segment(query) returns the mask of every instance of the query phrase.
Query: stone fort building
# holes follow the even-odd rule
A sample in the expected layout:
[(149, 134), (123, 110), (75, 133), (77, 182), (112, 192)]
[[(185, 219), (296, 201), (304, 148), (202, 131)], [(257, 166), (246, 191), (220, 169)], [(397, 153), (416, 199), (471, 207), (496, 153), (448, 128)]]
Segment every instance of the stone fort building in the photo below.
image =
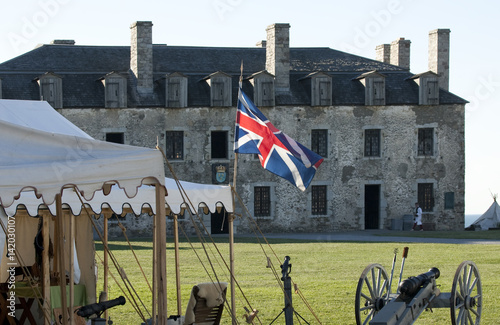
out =
[[(415, 201), (419, 201), (424, 213), (423, 218), (426, 229), (461, 230), (464, 226), (464, 173), (465, 168), (464, 113), (467, 101), (449, 92), (449, 29), (437, 29), (429, 33), (429, 71), (416, 74), (410, 72), (410, 41), (403, 38), (376, 48), (376, 61), (328, 48), (289, 48), (289, 24), (274, 24), (267, 27), (267, 38), (251, 48), (175, 46), (152, 43), (153, 22), (139, 21), (131, 24), (131, 46), (81, 46), (70, 40), (55, 40), (0, 64), (0, 99), (46, 100), (59, 112), (94, 138), (138, 146), (155, 147), (158, 141), (179, 178), (186, 181), (229, 184), (233, 180), (233, 137), (240, 67), (243, 60), (243, 89), (275, 126), (325, 158), (308, 190), (303, 193), (286, 181), (264, 170), (255, 155), (238, 155), (237, 192), (264, 232), (317, 232), (401, 228), (403, 216), (412, 214)], [(211, 233), (228, 231), (221, 223), (228, 220), (221, 213), (204, 216)], [(127, 217), (128, 227), (140, 231), (148, 228), (140, 218)], [(236, 232), (250, 232), (248, 219), (236, 218)], [(222, 166), (227, 176), (218, 180), (214, 175)]]

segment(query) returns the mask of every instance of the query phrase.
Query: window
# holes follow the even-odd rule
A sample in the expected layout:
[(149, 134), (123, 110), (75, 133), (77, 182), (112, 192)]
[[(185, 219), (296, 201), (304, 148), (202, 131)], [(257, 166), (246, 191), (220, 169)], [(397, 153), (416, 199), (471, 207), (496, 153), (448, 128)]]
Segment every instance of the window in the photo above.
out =
[(419, 183), (418, 186), (418, 202), (420, 206), (424, 212), (428, 212), (433, 211), (434, 205), (433, 184), (431, 183)]
[(358, 80), (364, 85), (365, 89), (365, 104), (370, 106), (375, 105), (385, 105), (386, 101), (385, 90), (385, 78), (387, 77), (374, 70), (369, 72), (364, 73), (356, 78)]
[(426, 93), (427, 100), (425, 104), (430, 105), (438, 105), (439, 103), (439, 87), (438, 80), (433, 78), (426, 81), (426, 88), (425, 90), (427, 94)]
[(105, 88), (105, 108), (114, 108), (127, 107), (126, 78), (115, 72), (113, 72), (108, 74), (100, 79), (103, 84)]
[(324, 129), (316, 129), (311, 131), (311, 150), (318, 154), (319, 155), (325, 158), (328, 157), (328, 130)]
[(259, 217), (266, 217), (271, 216), (271, 207), (270, 186), (255, 186), (254, 189), (254, 216)]
[(52, 73), (46, 73), (38, 78), (37, 81), (39, 85), (40, 99), (46, 101), (54, 108), (62, 108), (62, 78)]
[(380, 129), (368, 129), (366, 130), (365, 131), (365, 145), (364, 156), (367, 157), (380, 157), (380, 136), (381, 134)]
[(433, 156), (434, 154), (434, 129), (432, 128), (419, 128), (418, 131), (418, 156)]
[(311, 106), (327, 106), (331, 105), (332, 101), (332, 86), (331, 77), (327, 75), (322, 73), (318, 73), (317, 75), (312, 77), (311, 81), (312, 89), (311, 88), (312, 94), (312, 99)]
[(183, 147), (184, 131), (166, 131), (166, 135), (165, 139), (166, 143), (166, 152), (165, 152), (167, 159), (174, 160), (183, 160)]
[(258, 107), (265, 106), (274, 106), (275, 104), (274, 80), (274, 76), (270, 74), (266, 71), (261, 71), (254, 74), (247, 78), (253, 86), (254, 94), (254, 102)]
[(187, 89), (188, 81), (187, 77), (182, 74), (176, 72), (171, 74), (166, 77), (166, 107), (187, 107)]
[(312, 215), (326, 215), (327, 213), (327, 186), (325, 185), (318, 185), (314, 186), (311, 186), (311, 211)]
[(211, 134), (211, 158), (214, 159), (227, 159), (228, 157), (228, 135), (227, 131), (212, 131)]
[(429, 71), (424, 73), (415, 75), (409, 78), (411, 80), (415, 80), (419, 87), (419, 105), (439, 105), (439, 90), (438, 75), (433, 72)]
[(385, 79), (383, 78), (374, 78), (373, 83), (373, 89), (372, 100), (373, 98), (371, 105), (385, 105)]
[(106, 133), (106, 142), (118, 143), (119, 144), (124, 144), (124, 133), (120, 132), (109, 132), (111, 133)]
[(210, 85), (211, 106), (213, 107), (222, 106), (226, 107), (231, 106), (232, 100), (231, 76), (223, 72), (219, 71), (208, 76), (203, 79)]
[(454, 197), (454, 192), (446, 192), (445, 195), (444, 209), (454, 209), (455, 202)]

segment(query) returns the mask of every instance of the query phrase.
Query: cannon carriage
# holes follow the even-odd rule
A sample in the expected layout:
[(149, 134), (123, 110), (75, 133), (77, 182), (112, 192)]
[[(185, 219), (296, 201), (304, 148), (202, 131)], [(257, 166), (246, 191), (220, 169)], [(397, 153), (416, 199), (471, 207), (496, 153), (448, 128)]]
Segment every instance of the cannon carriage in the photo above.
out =
[(397, 253), (395, 252), (390, 277), (381, 264), (376, 263), (368, 265), (361, 274), (357, 286), (355, 302), (356, 325), (382, 325), (397, 324), (402, 325), (413, 324), (424, 311), (436, 308), (450, 308), (451, 324), (456, 325), (480, 325), (482, 306), (482, 290), (481, 281), (478, 269), (475, 263), (471, 261), (465, 261), (460, 264), (456, 271), (453, 281), (451, 292), (441, 292), (435, 280), (440, 277), (440, 269), (433, 267), (427, 272), (401, 281), (404, 268), (404, 264), (409, 249), (405, 246), (400, 274), (400, 280), (395, 293), (391, 291), (392, 281)]

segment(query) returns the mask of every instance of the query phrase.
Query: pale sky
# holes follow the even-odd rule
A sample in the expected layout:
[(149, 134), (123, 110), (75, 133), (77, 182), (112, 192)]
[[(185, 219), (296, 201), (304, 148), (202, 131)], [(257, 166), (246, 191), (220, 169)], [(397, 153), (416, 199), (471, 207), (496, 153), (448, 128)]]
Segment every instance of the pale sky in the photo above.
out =
[(130, 45), (130, 24), (136, 21), (153, 21), (153, 43), (172, 45), (250, 47), (266, 37), (265, 27), (273, 23), (290, 23), (290, 47), (328, 47), (374, 59), (376, 46), (403, 37), (411, 41), (411, 73), (427, 72), (428, 31), (439, 28), (450, 28), (450, 91), (470, 102), (466, 107), (466, 214), (482, 214), (492, 203), (491, 193), (500, 193), (499, 157), (500, 123), (500, 66), (497, 59), (500, 48), (498, 29), (500, 2), (481, 0), (471, 1), (417, 0), (369, 0), (349, 1), (327, 0), (318, 1), (278, 0), (194, 0), (190, 1), (152, 0), (133, 1), (127, 0), (88, 0), (84, 1), (70, 0), (3, 0), (0, 15), (0, 63), (29, 51), (41, 43), (49, 43), (54, 39), (74, 39), (77, 45)]

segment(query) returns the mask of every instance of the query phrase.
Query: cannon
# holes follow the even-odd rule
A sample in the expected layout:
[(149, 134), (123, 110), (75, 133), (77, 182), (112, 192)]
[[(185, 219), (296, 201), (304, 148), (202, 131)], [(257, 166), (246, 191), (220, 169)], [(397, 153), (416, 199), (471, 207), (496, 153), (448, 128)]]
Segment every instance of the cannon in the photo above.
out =
[(440, 276), (440, 269), (433, 267), (427, 272), (401, 281), (405, 260), (409, 249), (405, 247), (400, 275), (400, 282), (395, 293), (391, 293), (391, 287), (397, 251), (395, 253), (390, 277), (382, 266), (377, 263), (368, 265), (362, 273), (359, 279), (356, 292), (355, 303), (356, 325), (384, 325), (393, 324), (400, 325), (413, 324), (423, 311), (435, 308), (450, 308), (451, 322), (454, 325), (478, 325), (480, 321), (482, 308), (482, 290), (481, 281), (478, 269), (473, 261), (465, 261), (461, 263), (456, 271), (453, 282), (451, 292), (441, 293), (435, 282)]
[[(86, 318), (95, 314), (97, 317), (91, 319), (91, 325), (102, 325), (106, 324), (106, 320), (100, 317), (102, 313), (108, 309), (112, 308), (119, 305), (123, 305), (127, 302), (123, 296), (119, 296), (119, 297), (111, 300), (95, 303), (89, 305), (83, 306), (76, 310), (75, 309), (75, 313), (79, 316)], [(112, 322), (107, 322), (112, 325)]]

